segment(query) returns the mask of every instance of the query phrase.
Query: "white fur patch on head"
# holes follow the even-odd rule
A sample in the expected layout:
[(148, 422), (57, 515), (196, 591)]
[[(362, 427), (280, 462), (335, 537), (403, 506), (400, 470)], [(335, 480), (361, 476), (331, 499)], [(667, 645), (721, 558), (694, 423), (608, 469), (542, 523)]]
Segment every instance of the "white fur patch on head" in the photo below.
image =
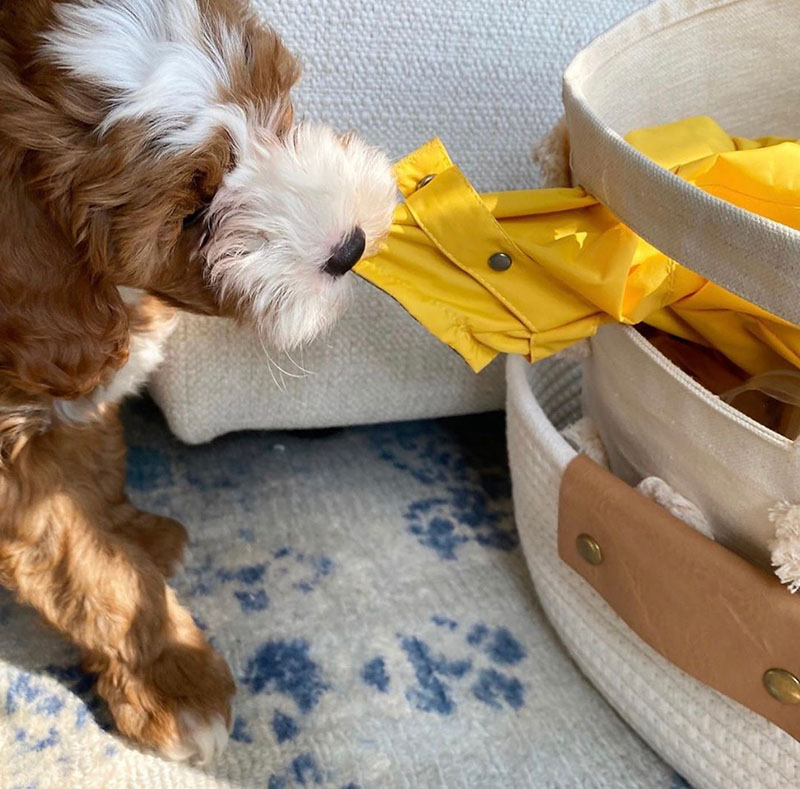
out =
[(333, 277), (322, 269), (334, 250), (358, 227), (366, 234), (366, 255), (374, 254), (389, 230), (396, 201), (396, 187), (387, 157), (355, 137), (344, 139), (327, 127), (301, 124), (285, 139), (278, 139), (265, 129), (252, 129), (234, 170), (229, 173), (211, 204), (208, 217), (208, 235), (201, 251), (205, 258), (210, 283), (225, 297), (232, 297), (254, 317), (267, 342), (277, 349), (286, 350), (308, 341), (331, 325), (344, 306), (349, 289), (348, 277)]
[[(241, 133), (244, 111), (241, 107), (220, 102), (221, 91), (230, 85), (229, 65), (235, 57), (243, 58), (246, 47), (242, 32), (203, 17), (195, 0), (77, 0), (56, 6), (57, 25), (46, 35), (45, 54), (76, 76), (108, 90), (109, 110), (99, 130), (102, 134), (121, 121), (143, 120), (150, 124), (154, 135), (162, 144), (180, 149), (190, 149), (202, 143), (215, 128), (227, 127), (234, 137)], [(209, 35), (209, 24), (214, 24), (213, 35)]]

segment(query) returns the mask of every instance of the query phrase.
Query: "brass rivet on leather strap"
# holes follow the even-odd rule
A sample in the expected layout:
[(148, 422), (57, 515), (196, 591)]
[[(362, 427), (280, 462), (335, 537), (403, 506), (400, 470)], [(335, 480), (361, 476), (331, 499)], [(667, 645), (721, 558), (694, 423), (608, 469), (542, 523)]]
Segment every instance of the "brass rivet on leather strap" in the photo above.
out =
[(584, 533), (579, 535), (576, 539), (576, 544), (579, 555), (587, 562), (592, 565), (600, 565), (603, 561), (602, 551), (596, 540), (589, 535)]
[(491, 255), (488, 260), (489, 267), (495, 271), (502, 272), (510, 268), (512, 264), (512, 259), (507, 253), (499, 252)]
[(421, 189), (433, 180), (436, 174), (428, 174), (423, 177), (417, 184), (416, 189), (417, 190)]
[(800, 680), (794, 675), (788, 671), (778, 668), (774, 668), (765, 672), (763, 676), (763, 683), (770, 695), (780, 702), (786, 704), (795, 704), (800, 703)]

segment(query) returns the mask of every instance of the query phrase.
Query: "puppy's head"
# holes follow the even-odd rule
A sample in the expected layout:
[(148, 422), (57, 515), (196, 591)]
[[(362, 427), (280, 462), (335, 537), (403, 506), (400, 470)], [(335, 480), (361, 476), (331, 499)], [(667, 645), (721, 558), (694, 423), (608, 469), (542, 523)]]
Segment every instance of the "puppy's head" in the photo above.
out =
[(211, 286), (218, 289), (223, 299), (233, 298), (258, 320), (274, 346), (284, 349), (308, 340), (331, 323), (344, 303), (350, 280), (344, 276), (364, 254), (374, 252), (388, 230), (396, 194), (386, 159), (355, 137), (343, 138), (324, 126), (296, 125), (280, 139), (272, 133), (256, 133), (246, 140), (236, 166), (228, 173), (209, 205), (204, 221), (204, 235), (199, 251), (205, 262)]
[(252, 319), (272, 345), (285, 349), (306, 341), (331, 324), (344, 304), (350, 278), (343, 275), (364, 255), (374, 252), (389, 229), (396, 193), (387, 158), (354, 136), (341, 136), (325, 126), (294, 122), (289, 92), (298, 76), (297, 64), (275, 35), (240, 0), (74, 0), (54, 4), (33, 80), (34, 90), (69, 119), (57, 150), (43, 141), (37, 184), (95, 268), (118, 284), (140, 287), (189, 309)]

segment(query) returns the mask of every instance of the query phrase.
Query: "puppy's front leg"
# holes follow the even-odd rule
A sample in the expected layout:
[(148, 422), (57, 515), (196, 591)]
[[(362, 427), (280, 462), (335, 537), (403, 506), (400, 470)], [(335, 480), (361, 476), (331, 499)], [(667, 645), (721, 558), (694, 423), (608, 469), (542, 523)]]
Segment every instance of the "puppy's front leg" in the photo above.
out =
[(139, 510), (125, 498), (122, 502), (110, 506), (109, 515), (113, 532), (136, 545), (147, 554), (165, 577), (172, 577), (182, 570), (187, 539), (186, 529), (179, 522), (167, 517)]
[(97, 443), (111, 428), (103, 422), (88, 427), (56, 427), (30, 440), (8, 468), (0, 472), (0, 581), (82, 648), (87, 670), (98, 674), (98, 691), (107, 701), (120, 732), (171, 757), (209, 759), (224, 746), (230, 721), (230, 700), (235, 690), (231, 674), (223, 659), (211, 649), (187, 610), (179, 605), (172, 590), (165, 586), (163, 575), (143, 549), (115, 531), (109, 519), (102, 483), (103, 469), (97, 466)]
[(122, 428), (116, 415), (110, 408), (104, 419), (104, 423), (84, 436), (86, 452), (82, 453), (81, 462), (90, 464), (103, 471), (96, 481), (96, 492), (100, 498), (98, 506), (106, 517), (105, 521), (112, 533), (132, 543), (145, 552), (164, 575), (169, 577), (177, 573), (182, 565), (187, 538), (186, 528), (174, 519), (138, 510), (129, 500), (125, 490), (125, 457), (127, 452)]

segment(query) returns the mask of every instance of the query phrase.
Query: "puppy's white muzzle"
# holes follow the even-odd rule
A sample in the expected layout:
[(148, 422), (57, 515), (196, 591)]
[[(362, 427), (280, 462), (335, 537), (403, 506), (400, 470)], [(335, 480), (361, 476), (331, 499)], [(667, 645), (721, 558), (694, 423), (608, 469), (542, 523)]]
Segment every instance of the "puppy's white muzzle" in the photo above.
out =
[(389, 230), (396, 199), (396, 188), (387, 157), (353, 136), (344, 139), (327, 127), (302, 124), (282, 140), (262, 129), (251, 132), (233, 170), (225, 179), (209, 209), (207, 237), (202, 248), (210, 282), (224, 298), (233, 297), (256, 322), (269, 345), (284, 351), (306, 342), (330, 326), (343, 309), (349, 289), (349, 278), (343, 276), (363, 256), (375, 253)]

